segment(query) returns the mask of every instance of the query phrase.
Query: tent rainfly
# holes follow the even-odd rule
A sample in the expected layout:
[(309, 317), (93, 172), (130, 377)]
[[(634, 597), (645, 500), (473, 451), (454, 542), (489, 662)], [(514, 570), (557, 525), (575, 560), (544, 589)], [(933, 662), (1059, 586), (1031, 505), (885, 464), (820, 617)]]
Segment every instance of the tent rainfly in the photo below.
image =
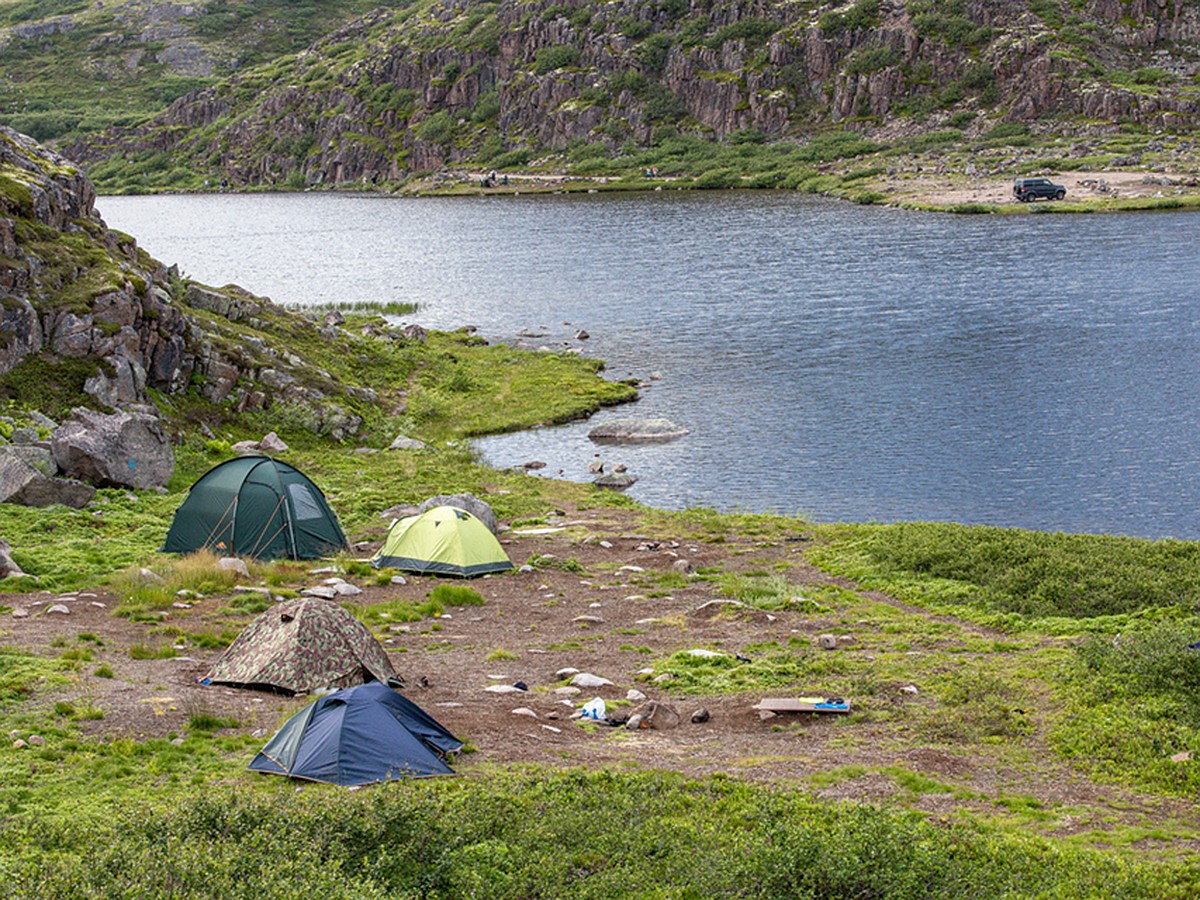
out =
[(316, 485), (294, 467), (262, 455), (231, 459), (211, 469), (193, 484), (185, 501), (177, 511), (162, 548), (163, 552), (190, 553), (206, 547), (221, 555), (243, 556), (259, 559), (311, 559), (348, 549), (347, 540), (333, 511)]
[(438, 506), (418, 515), (399, 519), (393, 523), (382, 546), (370, 563), (377, 567), (388, 567), (416, 573), (468, 577), (509, 570), (513, 567), (496, 538), (480, 520), (465, 510), (450, 506)]
[(275, 605), (248, 624), (217, 661), (202, 682), (253, 688), (267, 688), (295, 694), (323, 688), (342, 689), (374, 680), (383, 681), (397, 677), (386, 653), (367, 627), (353, 615), (332, 601), (313, 597), (304, 597)]
[(248, 766), (251, 770), (343, 785), (366, 784), (408, 777), (454, 774), (444, 760), (445, 754), (458, 751), (464, 745), (437, 721), (386, 684), (374, 682), (323, 696), (289, 719)]

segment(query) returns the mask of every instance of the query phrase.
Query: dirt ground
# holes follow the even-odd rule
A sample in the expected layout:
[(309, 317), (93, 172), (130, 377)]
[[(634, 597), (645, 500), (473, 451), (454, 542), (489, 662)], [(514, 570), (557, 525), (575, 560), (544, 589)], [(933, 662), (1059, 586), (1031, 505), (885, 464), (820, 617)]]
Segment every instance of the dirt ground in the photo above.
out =
[[(1200, 192), (1200, 182), (1195, 175), (1166, 174), (1134, 171), (1079, 171), (1050, 175), (1051, 180), (1065, 187), (1067, 201), (1084, 202), (1152, 197), (1169, 197)], [(984, 179), (965, 182), (961, 176), (908, 173), (901, 177), (884, 181), (879, 186), (891, 202), (901, 201), (948, 206), (972, 203), (1022, 205), (1013, 196), (1011, 179)]]
[[(893, 175), (876, 177), (862, 186), (883, 193), (888, 204), (950, 207), (971, 203), (1025, 207), (1012, 196), (1012, 178), (976, 177), (953, 171), (900, 171)], [(1054, 174), (1048, 177), (1066, 188), (1066, 201), (1085, 203), (1151, 197), (1172, 197), (1200, 194), (1200, 175), (1194, 172), (1178, 173), (1112, 170), (1108, 171), (1080, 171)], [(566, 189), (569, 184), (581, 180), (559, 175), (510, 174), (506, 183), (477, 189), (485, 193), (544, 192)], [(453, 185), (479, 186), (487, 173), (455, 172), (432, 183), (415, 186), (414, 191), (444, 189)], [(602, 186), (608, 183), (607, 178), (597, 178), (595, 184)], [(662, 181), (668, 185), (674, 179), (666, 178)]]
[[(1032, 758), (1018, 767), (993, 754), (951, 744), (927, 747), (900, 726), (834, 716), (786, 715), (764, 720), (753, 706), (765, 695), (688, 696), (640, 671), (679, 649), (707, 648), (736, 653), (764, 641), (809, 640), (840, 627), (794, 611), (713, 614), (699, 608), (718, 597), (715, 584), (698, 579), (664, 597), (647, 586), (650, 572), (670, 572), (681, 559), (695, 567), (722, 566), (724, 571), (761, 571), (773, 562), (789, 562), (788, 577), (802, 586), (830, 580), (800, 560), (806, 540), (802, 531), (769, 544), (731, 535), (725, 542), (699, 543), (680, 537), (638, 534), (634, 511), (562, 509), (549, 525), (502, 532), (502, 544), (517, 565), (538, 554), (579, 562), (584, 574), (551, 567), (472, 580), (485, 605), (451, 609), (447, 618), (389, 627), (384, 643), (407, 686), (405, 693), (475, 749), (454, 763), (459, 774), (485, 778), (490, 766), (532, 763), (563, 767), (663, 768), (698, 776), (720, 772), (760, 782), (812, 785), (813, 774), (857, 766), (862, 770), (816, 791), (820, 796), (904, 804), (941, 817), (966, 808), (982, 816), (996, 815), (1001, 797), (1031, 798), (1050, 814), (1044, 830), (1059, 835), (1126, 825), (1173, 825), (1180, 838), (1147, 849), (1151, 852), (1200, 849), (1200, 818), (1193, 805), (1151, 798), (1091, 782), (1050, 753), (1038, 728)], [(144, 738), (185, 734), (189, 716), (199, 713), (235, 717), (241, 731), (266, 741), (286, 718), (312, 699), (198, 684), (221, 651), (184, 648), (176, 659), (131, 659), (131, 646), (162, 646), (167, 640), (158, 624), (137, 624), (111, 614), (118, 598), (101, 591), (65, 595), (30, 594), (4, 601), (25, 613), (4, 616), (0, 643), (55, 657), (74, 647), (91, 647), (92, 659), (70, 688), (38, 692), (31, 703), (51, 705), (60, 700), (99, 707), (104, 718), (81, 722), (80, 728), (98, 737)], [(670, 731), (584, 725), (569, 718), (574, 709), (594, 696), (623, 701), (631, 688), (676, 707), (684, 722)], [(168, 623), (191, 633), (218, 632), (230, 622), (216, 613), (230, 598), (213, 596), (173, 611)], [(364, 591), (352, 601), (369, 605), (392, 599), (423, 600), (438, 580), (412, 575), (404, 585), (376, 585), (354, 578)], [(917, 772), (954, 787), (957, 793), (904, 793), (885, 770), (890, 766)], [(848, 698), (860, 709), (932, 701), (897, 684), (872, 698)], [(567, 694), (557, 673), (566, 666), (608, 678), (614, 686)], [(829, 653), (870, 654), (880, 627), (863, 622), (854, 627), (855, 641)], [(914, 616), (936, 617), (875, 592), (866, 596)], [(822, 684), (770, 691), (775, 696), (821, 693)], [(493, 693), (484, 689), (521, 681), (530, 689), (520, 693)], [(691, 715), (705, 707), (709, 720), (693, 724)], [(115, 678), (90, 674), (107, 663)], [(983, 633), (976, 625), (955, 623), (968, 632)], [(628, 715), (638, 703), (615, 709)]]

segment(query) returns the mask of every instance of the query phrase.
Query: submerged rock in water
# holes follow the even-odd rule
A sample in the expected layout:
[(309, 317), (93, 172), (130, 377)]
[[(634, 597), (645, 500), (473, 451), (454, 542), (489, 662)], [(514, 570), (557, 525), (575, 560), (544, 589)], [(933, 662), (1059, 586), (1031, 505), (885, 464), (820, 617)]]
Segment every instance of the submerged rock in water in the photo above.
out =
[(688, 429), (663, 418), (641, 419), (626, 418), (616, 420), (596, 426), (588, 432), (589, 439), (598, 443), (620, 443), (663, 442), (677, 439), (689, 433)]
[(614, 474), (606, 474), (594, 479), (592, 483), (598, 487), (613, 490), (625, 490), (634, 484), (638, 480), (634, 475), (612, 473)]

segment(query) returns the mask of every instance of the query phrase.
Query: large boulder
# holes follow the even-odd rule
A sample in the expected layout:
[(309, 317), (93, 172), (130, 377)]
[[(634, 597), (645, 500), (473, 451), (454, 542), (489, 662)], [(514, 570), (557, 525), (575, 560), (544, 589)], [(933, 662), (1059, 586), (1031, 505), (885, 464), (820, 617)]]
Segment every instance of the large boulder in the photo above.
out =
[(634, 418), (621, 418), (593, 427), (588, 433), (589, 439), (597, 443), (611, 443), (615, 444), (628, 443), (663, 442), (677, 439), (689, 433), (688, 429), (663, 418), (638, 419)]
[(81, 508), (91, 501), (96, 491), (94, 487), (79, 481), (62, 478), (48, 477), (20, 456), (13, 454), (2, 454), (0, 458), (0, 502), (35, 507), (44, 507), (56, 504), (61, 504), (75, 508)]
[(119, 411), (109, 414), (78, 408), (73, 410), (71, 419), (54, 431), (51, 437), (52, 452), (62, 474), (100, 486), (120, 486), (145, 489), (165, 486), (174, 471), (173, 451), (157, 417), (144, 412)]
[(46, 477), (55, 477), (58, 473), (58, 467), (48, 446), (37, 444), (16, 444), (0, 446), (0, 456), (10, 456), (15, 457), (23, 461)]
[(498, 534), (499, 530), (498, 520), (489, 504), (469, 493), (462, 493), (453, 495), (439, 495), (431, 497), (419, 505), (418, 513), (424, 512), (431, 508), (441, 506), (449, 506), (461, 509), (476, 517), (494, 534)]

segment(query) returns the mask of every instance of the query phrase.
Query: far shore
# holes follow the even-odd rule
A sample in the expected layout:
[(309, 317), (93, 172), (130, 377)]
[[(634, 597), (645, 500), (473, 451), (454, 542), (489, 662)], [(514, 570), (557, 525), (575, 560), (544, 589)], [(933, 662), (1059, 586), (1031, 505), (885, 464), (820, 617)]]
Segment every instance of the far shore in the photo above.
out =
[[(971, 175), (958, 171), (902, 171), (851, 181), (825, 195), (860, 203), (935, 212), (1015, 214), (1037, 212), (1080, 213), (1156, 210), (1200, 210), (1200, 173), (1118, 169), (1068, 172), (1037, 172), (1064, 186), (1067, 197), (1062, 201), (1019, 202), (1012, 193), (1012, 177)], [(664, 177), (579, 176), (562, 173), (506, 173), (488, 184), (488, 173), (465, 170), (450, 170), (394, 188), (379, 188), (368, 184), (292, 190), (279, 186), (242, 186), (232, 189), (153, 191), (167, 194), (323, 192), (381, 197), (418, 197), (509, 196), (583, 193), (688, 191), (699, 190), (686, 178)]]

